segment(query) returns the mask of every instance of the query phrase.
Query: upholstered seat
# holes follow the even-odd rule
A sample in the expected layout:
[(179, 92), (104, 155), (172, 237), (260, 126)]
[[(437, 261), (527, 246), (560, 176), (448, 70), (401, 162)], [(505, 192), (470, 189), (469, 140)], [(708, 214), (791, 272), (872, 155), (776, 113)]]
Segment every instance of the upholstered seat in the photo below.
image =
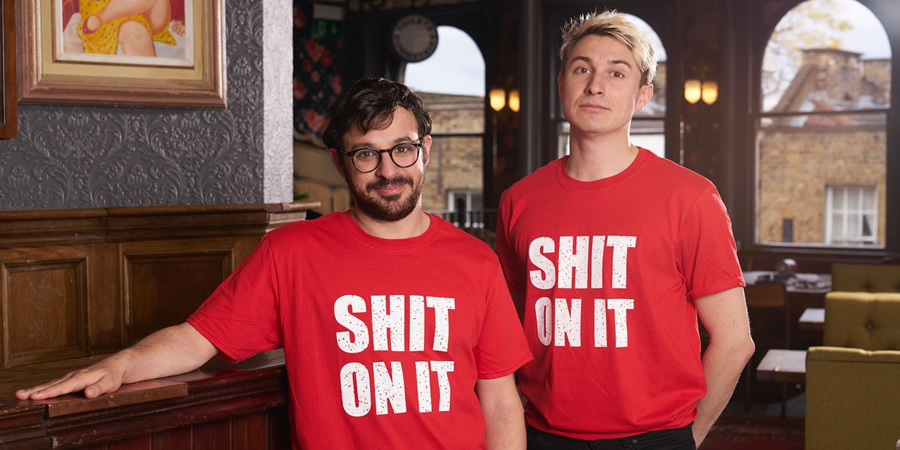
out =
[(900, 292), (900, 265), (882, 264), (838, 263), (834, 263), (831, 268), (832, 276), (832, 291), (845, 292)]
[(831, 292), (826, 295), (823, 346), (809, 348), (806, 362), (806, 399), (805, 444), (807, 449), (894, 449), (900, 437), (900, 293)]

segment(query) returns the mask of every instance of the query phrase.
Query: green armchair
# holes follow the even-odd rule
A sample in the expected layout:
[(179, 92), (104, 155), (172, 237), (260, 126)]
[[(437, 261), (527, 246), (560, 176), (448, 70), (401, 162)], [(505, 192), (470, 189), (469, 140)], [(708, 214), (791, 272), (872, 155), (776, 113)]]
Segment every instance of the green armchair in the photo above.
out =
[(895, 449), (900, 437), (900, 293), (829, 292), (825, 300), (826, 318), (822, 346), (809, 348), (806, 363), (806, 399), (805, 446), (807, 450), (832, 449)]
[(831, 268), (832, 276), (832, 291), (847, 292), (900, 292), (900, 265), (886, 264), (842, 263), (834, 263)]

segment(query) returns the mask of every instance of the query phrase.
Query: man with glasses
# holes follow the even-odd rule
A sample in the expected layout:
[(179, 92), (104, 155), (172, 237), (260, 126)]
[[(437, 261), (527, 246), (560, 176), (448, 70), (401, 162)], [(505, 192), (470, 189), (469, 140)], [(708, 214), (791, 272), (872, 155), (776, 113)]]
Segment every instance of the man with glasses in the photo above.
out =
[(267, 234), (257, 248), (184, 324), (158, 331), (133, 346), (94, 365), (44, 385), (16, 392), (19, 398), (37, 400), (82, 390), (89, 399), (117, 389), (120, 385), (194, 370), (217, 353), (234, 362), (267, 350), (283, 347), (289, 380), (294, 448), (524, 448), (525, 433), (522, 406), (511, 374), (531, 358), (495, 253), (488, 246), (421, 208), (421, 192), (431, 147), (431, 121), (420, 99), (401, 84), (382, 79), (364, 79), (352, 85), (337, 98), (323, 139), (335, 164), (351, 189), (355, 203), (353, 209), (283, 226)]

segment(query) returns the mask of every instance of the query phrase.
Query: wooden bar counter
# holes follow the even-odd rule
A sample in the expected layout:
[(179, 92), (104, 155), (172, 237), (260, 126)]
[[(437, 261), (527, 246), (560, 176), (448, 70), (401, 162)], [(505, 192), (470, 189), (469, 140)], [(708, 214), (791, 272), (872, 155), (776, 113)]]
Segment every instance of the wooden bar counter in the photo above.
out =
[(88, 400), (81, 393), (64, 396), (44, 402), (19, 401), (13, 396), (16, 389), (45, 382), (100, 359), (96, 357), (1, 370), (0, 381), (0, 449), (88, 448), (93, 449), (180, 449), (203, 448), (230, 449), (290, 449), (290, 427), (287, 408), (287, 382), (282, 351), (278, 350), (261, 354), (235, 365), (230, 364), (217, 357), (196, 371), (182, 375), (123, 386), (119, 391)]
[(169, 379), (132, 385), (106, 397), (88, 400), (81, 394), (42, 403), (18, 402), (12, 393), (17, 389), (43, 383), (131, 345), (156, 330), (183, 322), (221, 283), (256, 246), (265, 233), (284, 224), (305, 219), (307, 211), (320, 205), (316, 202), (301, 203), (107, 208), (0, 212), (0, 449), (81, 447), (110, 449), (251, 448), (289, 448), (285, 374), (279, 352), (269, 353), (235, 367), (215, 360), (196, 372)]

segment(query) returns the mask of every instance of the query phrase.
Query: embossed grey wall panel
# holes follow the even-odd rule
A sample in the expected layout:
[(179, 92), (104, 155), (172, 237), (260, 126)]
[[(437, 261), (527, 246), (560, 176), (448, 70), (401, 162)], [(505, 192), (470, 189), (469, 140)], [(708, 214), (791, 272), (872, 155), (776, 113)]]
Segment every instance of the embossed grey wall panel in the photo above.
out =
[[(283, 58), (291, 64), (291, 14), (272, 15), (273, 24), (265, 23), (263, 0), (226, 0), (228, 109), (222, 110), (182, 110), (31, 106), (21, 105), (19, 109), (19, 139), (0, 142), (0, 206), (3, 210), (196, 204), (227, 204), (290, 201), (292, 144), (276, 138), (268, 139), (266, 133), (290, 135), (291, 99), (290, 88), (278, 99), (274, 93), (267, 96), (266, 84), (273, 78), (276, 85), (291, 74), (289, 66), (286, 74), (265, 72), (267, 58)], [(286, 117), (286, 124), (265, 120), (268, 115)], [(263, 45), (270, 40), (281, 40), (282, 46)], [(276, 0), (280, 9), (286, 0)], [(272, 50), (282, 54), (266, 55)], [(285, 131), (270, 129), (283, 126)], [(279, 36), (264, 37), (269, 32)]]
[(265, 138), (265, 153), (264, 162), (266, 175), (264, 181), (264, 200), (268, 203), (279, 202), (293, 197), (293, 68), (292, 42), (293, 38), (293, 6), (290, 0), (269, 0), (265, 2), (263, 17), (266, 25), (266, 30), (264, 38), (264, 62), (263, 66), (266, 77), (264, 88), (265, 104), (264, 108)]

